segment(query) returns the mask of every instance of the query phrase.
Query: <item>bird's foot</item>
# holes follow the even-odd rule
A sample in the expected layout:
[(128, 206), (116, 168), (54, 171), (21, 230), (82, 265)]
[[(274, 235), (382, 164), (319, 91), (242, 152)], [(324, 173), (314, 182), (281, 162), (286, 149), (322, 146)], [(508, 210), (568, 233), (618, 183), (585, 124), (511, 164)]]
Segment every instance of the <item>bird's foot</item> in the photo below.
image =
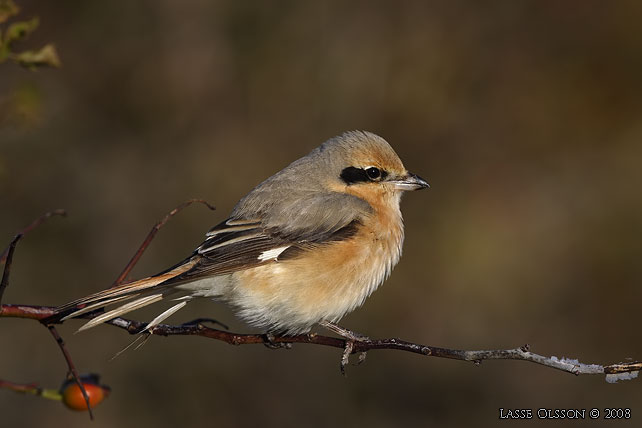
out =
[[(365, 342), (370, 340), (370, 338), (364, 335), (352, 331), (342, 327), (334, 323), (326, 321), (321, 321), (319, 324), (337, 334), (345, 339), (345, 344), (340, 364), (340, 368), (342, 376), (346, 376), (346, 367), (349, 363), (349, 357), (354, 351), (355, 342)], [(363, 363), (368, 353), (364, 351), (359, 353), (357, 365)]]
[(287, 342), (276, 342), (275, 339), (275, 335), (271, 333), (267, 333), (263, 335), (264, 340), (264, 344), (267, 348), (272, 349), (290, 349), (292, 348), (292, 344)]
[(224, 329), (229, 331), (229, 327), (225, 324), (217, 320), (210, 318), (198, 318), (181, 324), (181, 326), (196, 326), (201, 325), (205, 323), (209, 323), (214, 325), (218, 325)]

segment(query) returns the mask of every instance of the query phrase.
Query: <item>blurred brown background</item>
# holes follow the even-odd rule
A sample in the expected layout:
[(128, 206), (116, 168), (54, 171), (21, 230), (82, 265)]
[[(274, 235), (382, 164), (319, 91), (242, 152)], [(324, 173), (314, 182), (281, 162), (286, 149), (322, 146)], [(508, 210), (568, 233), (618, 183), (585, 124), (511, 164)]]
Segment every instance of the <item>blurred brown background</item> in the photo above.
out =
[[(5, 303), (59, 304), (110, 285), (155, 221), (183, 200), (199, 196), (217, 205), (216, 213), (197, 206), (182, 212), (163, 229), (136, 270), (135, 277), (152, 274), (181, 259), (200, 243), (207, 228), (222, 220), (238, 199), (255, 185), (328, 138), (350, 128), (376, 131), (390, 142), (409, 168), (431, 182), (431, 190), (406, 195), (403, 205), (407, 234), (402, 261), (384, 286), (342, 324), (372, 337), (396, 336), (433, 345), (467, 349), (508, 348), (530, 343), (534, 352), (601, 364), (642, 357), (639, 328), (642, 239), (642, 7), (635, 1), (356, 2), (294, 1), (262, 2), (162, 1), (21, 1), (22, 17), (41, 16), (41, 26), (21, 48), (56, 43), (64, 68), (31, 72), (12, 64), (0, 65), (0, 218), (2, 243), (46, 210), (64, 207), (71, 217), (52, 220), (20, 242)], [(463, 363), (389, 351), (371, 352), (363, 366), (350, 367), (347, 380), (339, 375), (340, 350), (300, 345), (289, 351), (271, 351), (261, 346), (235, 347), (202, 338), (153, 338), (141, 349), (107, 361), (132, 338), (111, 326), (72, 336), (80, 321), (71, 321), (60, 327), (81, 372), (98, 371), (114, 393), (96, 412), (94, 427), (367, 425), (372, 426), (495, 426), (499, 408), (633, 408), (632, 426), (642, 415), (640, 380), (607, 385), (602, 377), (578, 377), (522, 362)], [(45, 329), (27, 320), (1, 319), (0, 378), (56, 387), (65, 375), (65, 362)], [(56, 403), (0, 390), (0, 411), (7, 426), (88, 426), (86, 415), (69, 412)], [(201, 302), (171, 318), (176, 323), (205, 315), (220, 319), (239, 331), (250, 331), (218, 303)], [(596, 426), (590, 419), (572, 426)], [(135, 314), (147, 320), (154, 312)]]

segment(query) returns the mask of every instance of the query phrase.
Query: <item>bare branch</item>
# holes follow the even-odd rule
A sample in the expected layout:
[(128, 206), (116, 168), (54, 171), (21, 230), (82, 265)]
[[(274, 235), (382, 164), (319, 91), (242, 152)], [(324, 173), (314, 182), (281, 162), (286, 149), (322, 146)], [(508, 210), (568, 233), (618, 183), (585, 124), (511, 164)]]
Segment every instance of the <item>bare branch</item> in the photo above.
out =
[(89, 396), (84, 386), (76, 369), (70, 354), (67, 349), (65, 344), (62, 338), (59, 334), (56, 329), (53, 325), (47, 325), (47, 327), (57, 343), (63, 355), (68, 366), (69, 372), (74, 381), (79, 388), (85, 401), (89, 415), (90, 419), (93, 420), (94, 418), (92, 408), (91, 408)]
[(44, 214), (35, 220), (16, 235), (8, 247), (4, 250), (0, 256), (0, 263), (5, 263), (2, 279), (0, 282), (0, 303), (1, 303), (4, 292), (8, 285), (9, 278), (13, 255), (18, 241), (25, 235), (37, 227), (50, 217), (56, 215), (67, 216), (66, 210), (58, 209)]
[(154, 225), (137, 251), (114, 282), (112, 286), (113, 287), (120, 285), (126, 278), (139, 260), (157, 233), (167, 222), (173, 216), (183, 209), (196, 202), (203, 204), (211, 210), (215, 210), (215, 207), (210, 204), (206, 201), (201, 199), (192, 199), (186, 201), (179, 205), (171, 211), (160, 221)]
[[(642, 362), (636, 361), (606, 365), (586, 364), (571, 359), (544, 356), (531, 352), (528, 345), (513, 349), (495, 350), (461, 350), (444, 348), (410, 342), (395, 338), (386, 339), (364, 339), (353, 343), (352, 353), (358, 353), (384, 349), (409, 352), (425, 356), (466, 361), (478, 364), (485, 360), (520, 360), (534, 363), (576, 375), (611, 375), (631, 372), (631, 378), (636, 376), (636, 372), (642, 369)], [(313, 333), (293, 336), (268, 336), (261, 334), (242, 334), (206, 327), (199, 319), (194, 322), (178, 325), (161, 324), (151, 329), (151, 333), (158, 336), (191, 335), (222, 341), (232, 345), (271, 344), (284, 344), (301, 343), (346, 349), (346, 339), (321, 335)], [(19, 305), (1, 305), (0, 310), (0, 317), (17, 317), (34, 319), (44, 322), (56, 315), (55, 308), (51, 307)], [(118, 317), (105, 323), (125, 330), (131, 334), (138, 334), (146, 329), (147, 323)], [(97, 311), (83, 315), (78, 318), (91, 319), (101, 314)]]
[[(36, 219), (30, 224), (19, 232), (18, 235), (24, 235), (30, 232), (48, 219), (53, 216), (58, 216), (67, 217), (67, 212), (63, 209), (57, 209), (46, 213)], [(0, 256), (0, 263), (6, 262), (5, 261), (11, 246), (8, 246), (3, 252)]]
[(41, 321), (48, 319), (46, 318), (54, 317), (57, 313), (55, 307), (42, 306), (7, 304), (2, 304), (0, 307), (0, 317), (25, 318)]
[[(583, 364), (576, 360), (544, 356), (530, 352), (528, 344), (515, 349), (499, 350), (461, 350), (444, 348), (414, 343), (395, 338), (387, 339), (365, 339), (352, 342), (351, 354), (375, 350), (386, 349), (410, 352), (426, 356), (467, 361), (479, 364), (484, 360), (521, 360), (531, 362), (577, 375), (584, 374), (602, 374), (635, 372), (641, 369), (642, 362), (621, 363), (605, 366), (594, 364)], [(257, 344), (265, 344), (267, 340), (266, 335), (243, 334), (233, 333), (207, 327), (199, 323), (193, 324), (189, 323), (182, 326), (160, 325), (152, 329), (152, 334), (165, 336), (176, 335), (195, 335), (223, 341), (234, 345)], [(268, 338), (271, 343), (303, 343), (335, 347), (345, 349), (347, 344), (345, 339), (325, 336), (313, 333), (295, 336), (275, 336)], [(129, 320), (117, 318), (108, 323), (125, 329), (132, 334), (144, 331), (147, 324)]]
[(16, 392), (25, 394), (29, 394), (45, 398), (59, 401), (62, 400), (62, 396), (58, 390), (48, 389), (43, 388), (34, 383), (22, 384), (0, 379), (0, 389), (7, 389)]
[(33, 383), (27, 384), (20, 384), (4, 380), (0, 380), (0, 388), (10, 389), (16, 392), (26, 393), (30, 393), (38, 395), (38, 389), (37, 384)]
[(18, 241), (22, 238), (23, 234), (17, 234), (14, 238), (8, 248), (7, 255), (5, 259), (5, 266), (4, 266), (2, 278), (0, 282), (0, 302), (1, 304), (4, 292), (8, 285), (13, 256)]

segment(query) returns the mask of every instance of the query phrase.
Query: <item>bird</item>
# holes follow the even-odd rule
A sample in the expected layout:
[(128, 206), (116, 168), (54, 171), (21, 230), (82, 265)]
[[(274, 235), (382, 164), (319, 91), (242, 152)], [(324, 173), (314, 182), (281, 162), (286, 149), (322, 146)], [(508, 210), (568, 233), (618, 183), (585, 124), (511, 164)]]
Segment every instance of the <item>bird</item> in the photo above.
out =
[(252, 326), (274, 334), (293, 335), (307, 333), (316, 325), (324, 326), (345, 337), (354, 339), (358, 336), (337, 324), (341, 318), (358, 307), (386, 280), (401, 257), (405, 230), (399, 204), (403, 192), (430, 187), (424, 179), (407, 171), (399, 157), (385, 139), (368, 131), (349, 131), (330, 139), (259, 184), (237, 203), (227, 219), (210, 229), (194, 252), (177, 264), (155, 275), (113, 287), (70, 302), (57, 308), (62, 321), (101, 309), (106, 310), (79, 328), (79, 332), (162, 300), (170, 300), (174, 304), (147, 324), (147, 333), (195, 298), (208, 298), (230, 305), (237, 316)]

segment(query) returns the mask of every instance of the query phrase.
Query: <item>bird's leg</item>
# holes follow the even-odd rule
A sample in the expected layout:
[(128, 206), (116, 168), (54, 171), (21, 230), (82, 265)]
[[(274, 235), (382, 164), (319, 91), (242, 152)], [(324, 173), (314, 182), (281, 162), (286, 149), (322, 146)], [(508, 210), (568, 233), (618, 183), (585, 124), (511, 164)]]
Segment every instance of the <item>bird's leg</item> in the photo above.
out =
[[(353, 351), (355, 342), (359, 342), (370, 341), (369, 337), (365, 336), (342, 327), (334, 323), (327, 321), (322, 321), (318, 324), (332, 331), (345, 339), (345, 345), (340, 365), (342, 375), (346, 376), (345, 369), (349, 362), (349, 357)], [(360, 353), (358, 361), (358, 365), (365, 361), (366, 355), (366, 351)]]
[(354, 332), (329, 321), (320, 321), (319, 325), (330, 330), (346, 339), (354, 341), (366, 341), (371, 340), (367, 336)]

